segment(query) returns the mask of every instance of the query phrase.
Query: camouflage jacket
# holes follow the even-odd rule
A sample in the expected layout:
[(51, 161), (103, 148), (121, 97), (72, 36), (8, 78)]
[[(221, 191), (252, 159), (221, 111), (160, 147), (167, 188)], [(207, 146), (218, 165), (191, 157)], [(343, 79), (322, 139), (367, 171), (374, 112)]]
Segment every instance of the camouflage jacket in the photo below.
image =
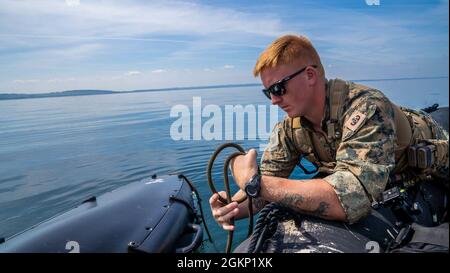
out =
[[(405, 169), (405, 161), (396, 156), (396, 132), (393, 105), (383, 93), (375, 89), (347, 81), (348, 93), (342, 103), (342, 114), (336, 121), (338, 130), (335, 136), (330, 136), (325, 128), (330, 119), (330, 93), (334, 91), (332, 85), (335, 80), (327, 80), (325, 116), (322, 121), (323, 132), (316, 132), (312, 127), (309, 121), (303, 118), (286, 118), (275, 126), (270, 137), (270, 142), (263, 154), (260, 165), (261, 173), (265, 175), (288, 178), (295, 167), (303, 157), (319, 166), (319, 173), (325, 174), (324, 180), (332, 185), (347, 216), (348, 222), (353, 223), (368, 215), (371, 209), (371, 203), (375, 200), (379, 200), (381, 193), (385, 190), (390, 174)], [(319, 146), (324, 148), (319, 150), (314, 148)]]

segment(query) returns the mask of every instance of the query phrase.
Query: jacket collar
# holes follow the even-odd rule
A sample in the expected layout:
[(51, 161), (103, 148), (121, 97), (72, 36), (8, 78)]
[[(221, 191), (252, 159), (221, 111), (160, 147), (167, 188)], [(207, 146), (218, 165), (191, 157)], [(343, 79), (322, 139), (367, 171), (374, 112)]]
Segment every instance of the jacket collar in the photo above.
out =
[[(326, 132), (327, 124), (328, 121), (330, 117), (330, 99), (331, 88), (332, 84), (331, 83), (332, 80), (325, 79), (325, 108), (324, 115), (322, 119), (321, 124), (322, 129)], [(313, 128), (312, 123), (304, 117), (300, 117), (300, 122), (302, 127), (312, 131), (316, 131)]]

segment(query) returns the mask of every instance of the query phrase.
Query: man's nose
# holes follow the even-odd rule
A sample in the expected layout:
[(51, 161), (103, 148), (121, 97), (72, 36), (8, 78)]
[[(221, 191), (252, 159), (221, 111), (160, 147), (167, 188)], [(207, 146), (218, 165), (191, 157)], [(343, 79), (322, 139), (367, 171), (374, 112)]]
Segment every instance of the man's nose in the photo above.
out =
[(282, 97), (280, 96), (278, 96), (271, 94), (270, 93), (271, 97), (271, 101), (273, 105), (277, 105), (278, 104), (282, 101)]

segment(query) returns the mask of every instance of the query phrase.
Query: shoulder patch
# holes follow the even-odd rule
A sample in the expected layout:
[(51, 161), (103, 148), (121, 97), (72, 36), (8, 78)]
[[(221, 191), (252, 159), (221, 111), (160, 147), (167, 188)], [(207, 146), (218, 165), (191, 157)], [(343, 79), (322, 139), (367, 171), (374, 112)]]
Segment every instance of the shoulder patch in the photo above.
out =
[(377, 106), (374, 104), (371, 105), (366, 107), (360, 107), (359, 110), (355, 110), (345, 122), (343, 128), (344, 132), (343, 133), (342, 141), (345, 141), (351, 137), (370, 119), (371, 119), (377, 110)]
[(346, 121), (345, 126), (352, 131), (356, 131), (359, 127), (365, 120), (367, 116), (364, 114), (358, 111), (356, 111), (349, 117), (350, 118)]

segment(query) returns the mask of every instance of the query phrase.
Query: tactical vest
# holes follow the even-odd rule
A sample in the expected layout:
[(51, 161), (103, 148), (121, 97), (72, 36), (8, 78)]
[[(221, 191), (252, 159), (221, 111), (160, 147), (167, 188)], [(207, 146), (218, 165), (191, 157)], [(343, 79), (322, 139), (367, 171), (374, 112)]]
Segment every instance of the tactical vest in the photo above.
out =
[[(411, 167), (425, 169), (429, 169), (433, 166), (440, 164), (448, 165), (448, 140), (436, 140), (437, 136), (430, 117), (409, 109), (401, 107), (391, 103), (394, 111), (394, 119), (396, 135), (395, 160), (396, 165), (392, 173), (394, 174), (403, 172), (406, 168)], [(349, 95), (349, 88), (348, 83), (342, 80), (337, 79), (329, 82), (330, 91), (328, 95), (329, 118), (326, 124), (326, 138), (329, 145), (322, 145), (317, 132), (314, 133), (307, 130), (299, 130), (302, 126), (300, 117), (290, 118), (292, 132), (289, 132), (296, 148), (301, 155), (310, 161), (317, 164), (321, 173), (333, 173), (333, 170), (336, 165), (336, 151), (342, 139), (342, 131), (343, 126), (342, 121), (344, 107)], [(417, 166), (417, 157), (421, 153), (414, 152), (421, 147), (434, 145), (442, 147), (438, 149), (430, 147), (432, 160), (426, 158), (421, 161), (430, 161), (427, 165)]]

